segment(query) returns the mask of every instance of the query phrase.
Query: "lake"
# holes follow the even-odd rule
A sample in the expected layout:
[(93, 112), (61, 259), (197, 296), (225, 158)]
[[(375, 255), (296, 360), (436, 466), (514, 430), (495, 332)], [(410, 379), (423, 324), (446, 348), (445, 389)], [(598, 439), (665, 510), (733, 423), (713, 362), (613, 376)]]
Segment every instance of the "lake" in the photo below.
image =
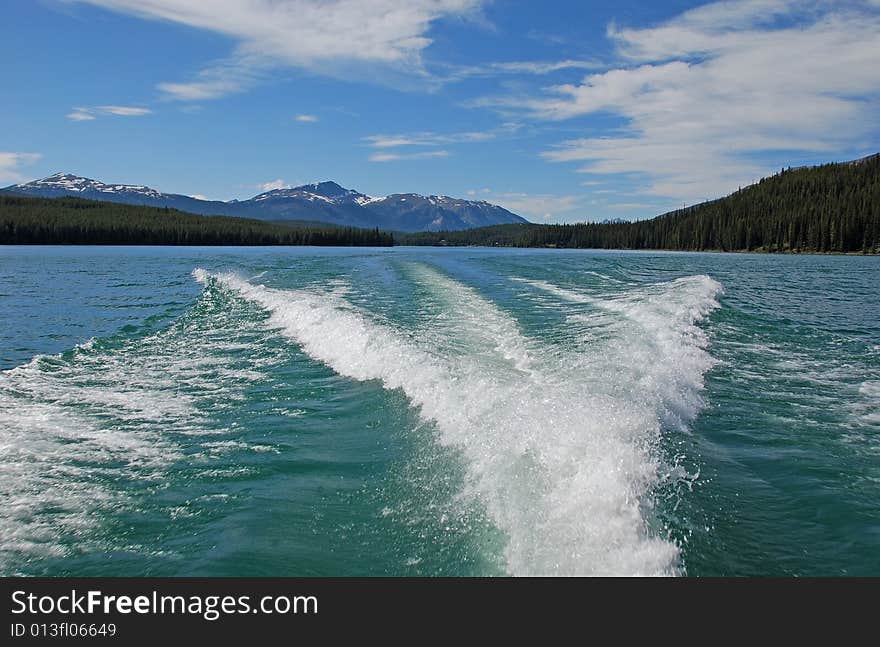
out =
[(0, 247), (0, 575), (201, 576), (641, 574), (682, 575), (880, 575), (880, 259), (867, 257), (443, 248), (342, 249), (333, 248)]

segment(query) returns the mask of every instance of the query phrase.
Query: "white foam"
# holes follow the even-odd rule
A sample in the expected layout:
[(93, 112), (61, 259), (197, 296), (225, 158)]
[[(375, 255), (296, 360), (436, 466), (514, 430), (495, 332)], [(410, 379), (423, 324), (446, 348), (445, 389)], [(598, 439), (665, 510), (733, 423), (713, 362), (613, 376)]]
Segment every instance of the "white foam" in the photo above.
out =
[[(94, 532), (104, 516), (129, 504), (127, 494), (113, 484), (123, 482), (157, 483), (167, 478), (167, 470), (177, 462), (242, 448), (236, 443), (213, 442), (213, 438), (228, 431), (212, 423), (211, 413), (237, 399), (244, 385), (264, 378), (258, 366), (271, 360), (265, 357), (251, 358), (233, 367), (227, 350), (253, 350), (253, 343), (227, 343), (230, 332), (246, 336), (248, 324), (230, 318), (233, 328), (224, 327), (224, 320), (213, 321), (197, 314), (197, 323), (185, 317), (169, 330), (144, 338), (116, 341), (109, 346), (92, 339), (59, 356), (38, 356), (24, 365), (0, 373), (0, 525), (0, 573), (6, 573), (29, 558), (63, 555), (74, 547), (82, 551), (97, 546)], [(256, 322), (250, 330), (265, 334)], [(193, 452), (192, 444), (201, 443), (200, 451)], [(265, 451), (264, 446), (252, 446), (252, 451)]]
[(862, 397), (862, 402), (860, 402), (858, 408), (860, 412), (859, 418), (863, 424), (880, 426), (880, 381), (864, 381), (859, 388), (859, 392)]
[[(306, 353), (341, 374), (358, 380), (380, 380), (386, 389), (401, 389), (425, 419), (436, 422), (440, 442), (460, 450), (468, 472), (468, 494), (480, 498), (495, 525), (508, 536), (504, 557), (511, 574), (673, 574), (679, 571), (678, 546), (647, 526), (651, 491), (660, 478), (656, 443), (666, 418), (683, 425), (698, 412), (702, 372), (713, 363), (704, 349), (707, 340), (694, 324), (712, 308), (720, 286), (706, 276), (659, 286), (649, 305), (608, 303), (641, 325), (640, 334), (617, 340), (620, 347), (592, 356), (592, 351), (564, 356), (549, 352), (536, 356), (535, 343), (524, 336), (514, 320), (468, 287), (424, 269), (422, 277), (455, 302), (447, 330), (460, 325), (464, 334), (486, 342), (484, 352), (454, 357), (434, 349), (431, 335), (420, 337), (374, 321), (338, 296), (302, 290), (269, 289), (230, 274), (212, 275), (199, 269), (192, 274), (203, 283), (219, 282), (270, 312), (269, 324), (300, 344)], [(631, 365), (617, 377), (616, 362), (632, 347), (651, 362), (640, 371)], [(649, 364), (670, 364), (653, 370)]]
[[(542, 281), (519, 280), (570, 302), (581, 303), (592, 307), (574, 318), (611, 330), (603, 332), (604, 344), (582, 355), (581, 361), (587, 373), (601, 376), (602, 389), (627, 397), (633, 397), (654, 408), (664, 424), (674, 425), (683, 431), (702, 407), (703, 375), (717, 362), (706, 351), (708, 340), (704, 331), (696, 324), (719, 306), (716, 297), (723, 292), (722, 286), (708, 276), (700, 275), (635, 288), (621, 295), (597, 296), (562, 288)], [(616, 315), (616, 319), (609, 320), (608, 314)], [(588, 333), (587, 341), (596, 341)]]
[(484, 360), (492, 356), (503, 359), (513, 368), (524, 373), (531, 373), (536, 362), (534, 354), (537, 349), (533, 343), (521, 334), (515, 321), (490, 301), (483, 298), (472, 288), (453, 280), (422, 264), (413, 264), (408, 267), (410, 275), (430, 289), (441, 303), (442, 310), (439, 318), (435, 319), (438, 345), (455, 337), (464, 338), (471, 343), (463, 350), (469, 357), (482, 356)]

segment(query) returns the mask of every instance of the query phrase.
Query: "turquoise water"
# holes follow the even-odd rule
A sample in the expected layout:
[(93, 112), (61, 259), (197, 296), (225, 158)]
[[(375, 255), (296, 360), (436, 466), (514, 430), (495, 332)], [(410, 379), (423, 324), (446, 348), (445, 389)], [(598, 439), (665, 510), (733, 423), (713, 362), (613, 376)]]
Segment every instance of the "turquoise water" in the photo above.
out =
[(36, 575), (478, 575), (490, 574), (880, 575), (880, 265), (876, 258), (484, 249), (339, 249), (4, 247), (0, 257), (0, 573)]

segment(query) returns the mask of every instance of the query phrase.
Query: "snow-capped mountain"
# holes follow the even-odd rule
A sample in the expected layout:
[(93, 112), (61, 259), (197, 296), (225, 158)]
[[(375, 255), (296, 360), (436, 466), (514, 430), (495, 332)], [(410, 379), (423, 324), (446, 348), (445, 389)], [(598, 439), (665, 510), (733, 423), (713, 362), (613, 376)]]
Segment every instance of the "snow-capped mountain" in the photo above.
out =
[(57, 173), (48, 177), (30, 182), (8, 187), (3, 191), (37, 197), (50, 197), (75, 196), (93, 200), (98, 200), (131, 204), (173, 208), (188, 212), (206, 215), (210, 214), (227, 215), (225, 211), (227, 205), (234, 204), (218, 201), (208, 201), (182, 195), (162, 193), (149, 187), (140, 185), (109, 184), (96, 180), (67, 173)]
[(48, 177), (25, 184), (21, 184), (9, 188), (15, 190), (25, 190), (29, 193), (39, 193), (44, 196), (55, 195), (90, 195), (99, 194), (108, 199), (113, 196), (141, 196), (147, 199), (154, 199), (162, 196), (159, 192), (146, 186), (126, 185), (111, 185), (95, 180), (66, 173), (57, 173)]
[(522, 223), (527, 221), (501, 207), (482, 201), (471, 201), (442, 196), (423, 196), (416, 194), (398, 194), (382, 197), (372, 197), (330, 181), (268, 191), (244, 201), (207, 201), (183, 195), (162, 193), (146, 186), (117, 184), (110, 184), (65, 173), (57, 173), (44, 179), (8, 187), (4, 191), (38, 197), (78, 196), (89, 199), (172, 208), (197, 214), (248, 217), (274, 221), (303, 220), (398, 231), (457, 230), (495, 224)]
[[(391, 230), (408, 231), (447, 231), (465, 229), (497, 224), (522, 223), (527, 221), (499, 206), (483, 201), (472, 201), (442, 196), (425, 196), (410, 193), (390, 195), (384, 198), (375, 199), (367, 205), (369, 209), (379, 214), (389, 223), (386, 227)], [(418, 223), (418, 228), (409, 228), (413, 223)]]
[(362, 208), (375, 199), (356, 191), (347, 189), (334, 182), (327, 181), (286, 189), (276, 189), (257, 195), (249, 200), (238, 203), (242, 210), (240, 214), (270, 220), (306, 220), (369, 228), (376, 227), (385, 228), (385, 224), (377, 221), (374, 213)]
[(258, 195), (251, 199), (255, 201), (260, 201), (290, 198), (303, 199), (311, 202), (320, 201), (335, 204), (362, 204), (370, 202), (373, 198), (353, 190), (347, 189), (331, 181), (315, 183), (293, 188), (275, 189)]

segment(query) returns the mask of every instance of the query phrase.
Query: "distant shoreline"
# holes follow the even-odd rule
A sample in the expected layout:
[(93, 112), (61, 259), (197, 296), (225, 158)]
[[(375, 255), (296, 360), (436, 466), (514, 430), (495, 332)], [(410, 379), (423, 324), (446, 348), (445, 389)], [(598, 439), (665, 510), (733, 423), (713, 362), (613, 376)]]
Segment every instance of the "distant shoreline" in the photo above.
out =
[(106, 248), (113, 247), (150, 248), (236, 248), (240, 247), (273, 249), (282, 248), (305, 247), (317, 249), (325, 248), (338, 249), (396, 249), (416, 249), (420, 248), (437, 249), (445, 248), (453, 249), (520, 250), (570, 251), (585, 251), (649, 253), (710, 254), (743, 255), (814, 256), (880, 257), (880, 253), (855, 251), (850, 252), (805, 250), (799, 251), (735, 250), (710, 249), (690, 250), (683, 249), (651, 248), (632, 249), (628, 248), (578, 247), (536, 247), (485, 245), (412, 245), (405, 244), (383, 245), (332, 245), (274, 244), (222, 243), (213, 244), (112, 242), (108, 243), (64, 243), (60, 242), (8, 243), (2, 242), (0, 247), (59, 247), (63, 248), (82, 247)]

